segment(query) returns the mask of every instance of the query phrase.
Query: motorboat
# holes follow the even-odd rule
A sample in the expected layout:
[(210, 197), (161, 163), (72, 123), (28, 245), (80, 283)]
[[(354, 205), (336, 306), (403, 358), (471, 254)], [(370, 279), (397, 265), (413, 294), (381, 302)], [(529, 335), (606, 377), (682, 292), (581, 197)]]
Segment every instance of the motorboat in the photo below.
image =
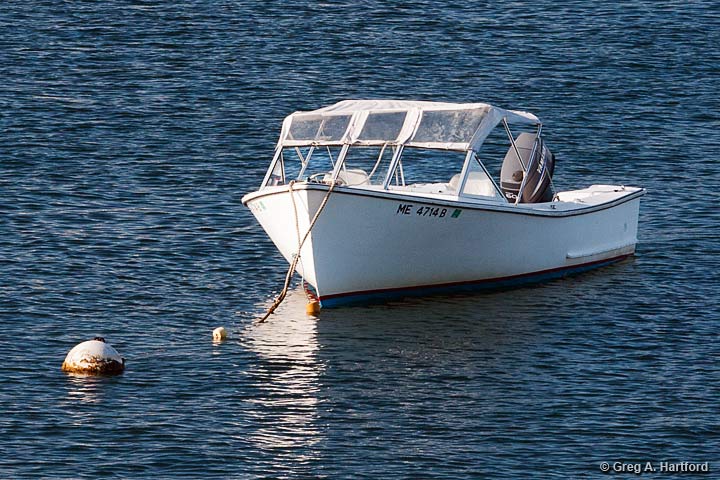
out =
[(303, 280), (313, 287), (322, 307), (375, 301), (398, 296), (434, 294), (466, 289), (504, 288), (556, 278), (611, 264), (634, 254), (637, 241), (639, 207), (644, 188), (619, 185), (594, 185), (577, 190), (556, 191), (553, 181), (556, 158), (543, 139), (543, 125), (535, 115), (523, 111), (502, 109), (485, 103), (456, 103), (396, 100), (346, 100), (317, 110), (295, 112), (285, 118), (270, 166), (257, 191), (245, 195), (242, 199), (286, 260), (295, 265)]

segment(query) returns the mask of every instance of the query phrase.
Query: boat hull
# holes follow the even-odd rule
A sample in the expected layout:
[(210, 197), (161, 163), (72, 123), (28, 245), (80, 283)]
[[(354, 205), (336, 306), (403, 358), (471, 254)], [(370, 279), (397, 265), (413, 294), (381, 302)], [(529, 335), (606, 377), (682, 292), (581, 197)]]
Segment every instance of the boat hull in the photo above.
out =
[[(514, 205), (456, 201), (452, 200), (338, 187), (333, 192), (302, 249), (298, 270), (316, 289), (322, 305), (328, 307), (406, 295), (420, 295), (468, 289), (507, 287), (545, 280), (602, 266), (622, 259), (634, 253), (637, 240), (637, 226), (641, 188), (607, 194), (607, 199), (596, 203), (567, 202), (539, 205)], [(305, 234), (311, 220), (327, 193), (326, 186), (298, 185), (294, 190), (295, 208), (287, 188), (266, 189), (248, 195), (243, 199), (286, 259), (290, 262), (297, 251), (298, 238)]]

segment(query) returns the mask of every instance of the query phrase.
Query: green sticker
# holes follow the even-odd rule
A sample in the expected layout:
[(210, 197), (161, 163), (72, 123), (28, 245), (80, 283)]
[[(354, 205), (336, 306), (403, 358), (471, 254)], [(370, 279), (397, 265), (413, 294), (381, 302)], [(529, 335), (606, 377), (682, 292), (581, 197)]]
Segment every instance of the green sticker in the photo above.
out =
[(462, 212), (463, 211), (459, 209), (455, 209), (451, 216), (453, 218), (458, 218)]

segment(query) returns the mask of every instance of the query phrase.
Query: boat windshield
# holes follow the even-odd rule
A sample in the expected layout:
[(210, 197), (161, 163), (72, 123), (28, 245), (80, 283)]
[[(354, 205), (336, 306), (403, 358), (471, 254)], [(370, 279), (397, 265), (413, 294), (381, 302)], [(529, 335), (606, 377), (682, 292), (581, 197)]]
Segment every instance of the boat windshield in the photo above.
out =
[[(387, 100), (348, 100), (312, 112), (296, 112), (285, 119), (273, 162), (267, 173), (263, 186), (288, 184), (291, 180), (373, 188), (400, 189), (442, 194), (499, 198), (504, 200), (498, 184), (488, 172), (485, 161), (496, 159), (504, 163), (503, 157), (520, 150), (514, 143), (508, 122), (534, 125), (540, 135), (541, 124), (535, 115), (524, 112), (500, 109), (483, 103), (461, 104), (434, 102)], [(507, 136), (506, 143), (495, 152), (493, 132)], [(476, 154), (487, 139), (491, 150), (483, 153), (482, 162)], [(496, 129), (502, 122), (503, 128)]]
[(341, 182), (349, 186), (383, 186), (394, 155), (398, 147), (387, 145), (383, 145), (382, 147), (372, 146), (353, 146), (348, 149), (346, 157), (338, 176)]
[(300, 181), (326, 181), (325, 176), (333, 173), (342, 149), (338, 146), (328, 146), (316, 147), (295, 147), (285, 148), (280, 151), (273, 165), (272, 170), (266, 181), (266, 186), (284, 185), (293, 180)]
[[(281, 185), (288, 184), (291, 180), (324, 183), (329, 183), (342, 152), (342, 148), (337, 146), (320, 146), (316, 147), (295, 147), (283, 149), (276, 163), (268, 180), (267, 186)], [(341, 184), (351, 186), (371, 185), (382, 186), (387, 176), (391, 161), (398, 147), (384, 145), (380, 147), (372, 146), (358, 146), (347, 149), (338, 177)]]
[[(337, 146), (307, 147), (295, 147), (283, 149), (268, 180), (268, 186), (288, 184), (291, 180), (315, 183), (331, 183), (337, 166), (336, 182), (340, 185), (376, 189), (404, 190), (437, 194), (466, 195), (501, 198), (492, 181), (477, 158), (469, 163), (467, 180), (463, 183), (460, 176), (468, 154), (453, 151), (407, 147), (397, 156), (399, 147), (387, 144), (380, 147), (370, 146), (351, 146), (343, 153), (343, 149)], [(339, 167), (337, 162), (344, 158)]]

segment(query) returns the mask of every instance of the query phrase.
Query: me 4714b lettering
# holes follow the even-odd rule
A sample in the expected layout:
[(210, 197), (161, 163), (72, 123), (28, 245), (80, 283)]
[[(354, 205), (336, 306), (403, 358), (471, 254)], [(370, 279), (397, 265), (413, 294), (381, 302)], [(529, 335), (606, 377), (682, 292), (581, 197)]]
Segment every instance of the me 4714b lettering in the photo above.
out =
[(437, 217), (442, 218), (446, 216), (448, 211), (447, 208), (420, 206), (416, 211), (416, 215), (421, 216), (428, 217)]
[(450, 212), (447, 208), (427, 206), (422, 206), (416, 207), (412, 204), (399, 204), (396, 211), (396, 215), (414, 215), (424, 217), (433, 217), (440, 218), (449, 217), (456, 218), (459, 214), (460, 210), (456, 208), (455, 212)]

